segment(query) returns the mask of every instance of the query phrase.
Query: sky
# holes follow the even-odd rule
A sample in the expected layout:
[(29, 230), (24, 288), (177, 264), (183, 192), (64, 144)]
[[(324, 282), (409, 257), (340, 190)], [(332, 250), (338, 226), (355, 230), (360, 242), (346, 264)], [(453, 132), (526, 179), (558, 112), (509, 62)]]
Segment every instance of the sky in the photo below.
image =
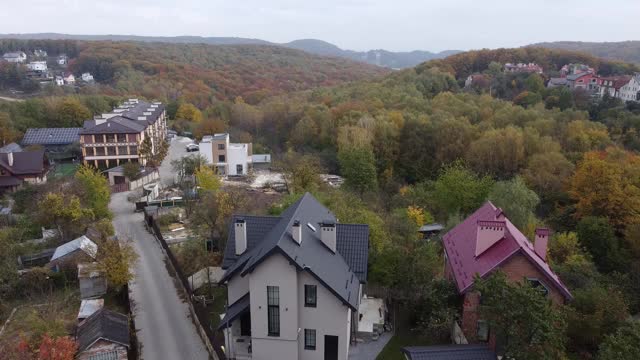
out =
[(383, 49), (394, 51), (426, 50), (439, 51), (450, 49), (462, 50), (521, 46), (537, 42), (566, 40), (581, 41), (609, 41), (640, 40), (639, 14), (640, 0), (406, 0), (157, 0), (0, 0), (0, 33), (32, 33), (47, 32), (96, 35), (115, 34), (124, 35), (171, 36), (188, 35), (256, 38), (280, 43), (299, 39), (312, 38), (328, 41), (344, 49), (360, 50)]

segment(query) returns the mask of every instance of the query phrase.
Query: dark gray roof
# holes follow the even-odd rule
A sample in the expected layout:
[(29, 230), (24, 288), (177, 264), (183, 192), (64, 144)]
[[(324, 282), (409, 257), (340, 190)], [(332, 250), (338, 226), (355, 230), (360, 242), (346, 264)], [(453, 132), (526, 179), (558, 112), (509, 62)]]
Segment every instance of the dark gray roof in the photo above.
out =
[[(226, 271), (222, 281), (226, 281), (238, 272), (243, 276), (250, 272), (265, 259), (272, 254), (278, 252), (287, 258), (301, 270), (306, 270), (344, 302), (356, 309), (359, 284), (366, 281), (368, 254), (368, 240), (369, 234), (367, 225), (337, 224), (336, 231), (336, 253), (331, 252), (320, 240), (320, 223), (328, 220), (335, 222), (335, 216), (315, 199), (311, 194), (307, 193), (278, 217), (246, 216), (234, 216), (229, 228), (229, 235), (222, 266)], [(235, 230), (233, 224), (237, 218), (242, 218), (246, 221), (247, 237), (247, 250), (240, 256), (235, 256)], [(293, 239), (290, 232), (291, 226), (295, 220), (301, 221), (302, 241), (299, 245)], [(315, 233), (307, 224), (313, 225), (317, 229)]]
[(402, 352), (407, 356), (409, 360), (496, 360), (496, 354), (485, 345), (439, 345), (437, 346), (418, 346), (402, 348)]
[(248, 311), (250, 304), (250, 297), (249, 292), (230, 306), (228, 308), (223, 319), (221, 321), (218, 327), (218, 330), (226, 328), (228, 324), (230, 325), (239, 316)]
[[(41, 175), (45, 170), (45, 156), (43, 150), (38, 150), (32, 151), (10, 153), (0, 153), (0, 166), (13, 175)], [(10, 165), (9, 157), (13, 156), (13, 165)]]
[(577, 80), (578, 79), (582, 77), (591, 74), (586, 72), (585, 72), (583, 73), (573, 74), (567, 75), (567, 77), (566, 78), (571, 81)]
[[(158, 107), (153, 108), (150, 106), (155, 105), (144, 101), (138, 101), (137, 104), (132, 105), (124, 111), (120, 113), (120, 116), (136, 121), (142, 121), (137, 118), (144, 116), (147, 118), (143, 122), (150, 124), (155, 123), (160, 116), (164, 110), (164, 104), (154, 104)], [(144, 115), (145, 111), (146, 112), (151, 112), (151, 115)], [(152, 109), (151, 111), (148, 109)]]
[(79, 133), (83, 128), (28, 128), (21, 143), (23, 146), (34, 145), (68, 145), (79, 141)]
[(92, 344), (101, 339), (129, 347), (129, 327), (128, 318), (126, 315), (104, 309), (102, 309), (93, 314), (77, 327), (77, 339), (79, 347), (78, 351), (82, 352), (88, 349)]
[(89, 122), (84, 123), (90, 126), (81, 130), (80, 134), (98, 134), (135, 133), (139, 133), (143, 131), (146, 127), (145, 125), (135, 121), (120, 116), (116, 116), (106, 120), (106, 121), (97, 125), (91, 126)]

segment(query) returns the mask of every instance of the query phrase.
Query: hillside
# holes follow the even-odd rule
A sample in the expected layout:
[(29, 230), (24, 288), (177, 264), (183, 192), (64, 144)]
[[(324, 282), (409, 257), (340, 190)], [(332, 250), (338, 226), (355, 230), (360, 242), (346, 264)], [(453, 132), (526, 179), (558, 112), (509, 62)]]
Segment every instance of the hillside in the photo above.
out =
[(393, 52), (381, 49), (360, 52), (342, 49), (333, 44), (321, 40), (311, 39), (296, 40), (286, 43), (275, 43), (257, 39), (233, 37), (212, 37), (190, 36), (163, 37), (127, 35), (78, 35), (51, 33), (36, 33), (32, 34), (0, 34), (0, 38), (27, 40), (43, 40), (47, 39), (58, 40), (103, 41), (123, 41), (206, 44), (215, 45), (245, 45), (252, 44), (281, 46), (301, 50), (316, 55), (340, 57), (384, 67), (393, 68), (402, 68), (411, 67), (428, 60), (442, 58), (460, 52), (456, 50), (449, 50), (437, 53), (427, 51)]
[(640, 41), (606, 42), (591, 42), (569, 41), (560, 41), (558, 42), (547, 42), (528, 45), (534, 47), (542, 47), (552, 49), (560, 49), (584, 52), (600, 58), (630, 62), (640, 64)]

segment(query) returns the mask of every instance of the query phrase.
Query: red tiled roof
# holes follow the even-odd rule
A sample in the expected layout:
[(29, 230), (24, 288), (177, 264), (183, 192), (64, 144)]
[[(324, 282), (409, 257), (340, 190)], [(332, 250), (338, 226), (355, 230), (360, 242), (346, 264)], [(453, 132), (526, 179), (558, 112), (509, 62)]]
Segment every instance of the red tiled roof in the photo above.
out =
[[(572, 297), (569, 291), (545, 261), (535, 253), (533, 245), (504, 215), (501, 209), (495, 207), (491, 202), (488, 202), (443, 236), (443, 242), (450, 266), (458, 289), (460, 293), (466, 292), (473, 284), (475, 274), (485, 277), (518, 252), (522, 254), (546, 276), (563, 294), (568, 300)], [(504, 237), (496, 242), (476, 258), (475, 253), (478, 223), (490, 223), (503, 221), (505, 225)]]

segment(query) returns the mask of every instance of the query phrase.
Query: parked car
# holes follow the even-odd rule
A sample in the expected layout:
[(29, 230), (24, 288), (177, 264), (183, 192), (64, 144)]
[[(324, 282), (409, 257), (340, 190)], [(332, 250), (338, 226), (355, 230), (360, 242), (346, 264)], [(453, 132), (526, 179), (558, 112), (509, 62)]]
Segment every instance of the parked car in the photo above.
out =
[(199, 146), (197, 144), (193, 143), (186, 145), (186, 151), (189, 152), (199, 151)]

